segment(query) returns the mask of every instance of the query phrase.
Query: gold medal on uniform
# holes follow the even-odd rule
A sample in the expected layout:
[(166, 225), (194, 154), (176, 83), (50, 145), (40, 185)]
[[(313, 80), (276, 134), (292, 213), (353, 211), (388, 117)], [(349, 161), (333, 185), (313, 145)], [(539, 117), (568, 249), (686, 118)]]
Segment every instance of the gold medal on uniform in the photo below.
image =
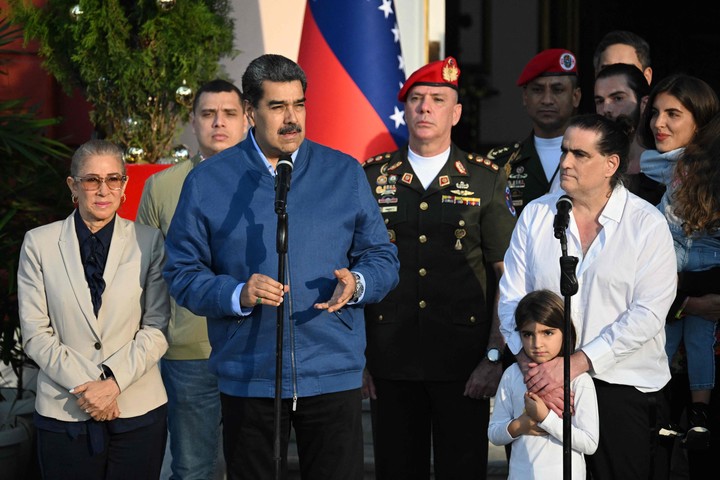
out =
[(466, 236), (466, 230), (462, 228), (459, 229), (456, 229), (455, 232), (456, 242), (454, 247), (456, 251), (462, 250), (463, 246), (460, 240)]

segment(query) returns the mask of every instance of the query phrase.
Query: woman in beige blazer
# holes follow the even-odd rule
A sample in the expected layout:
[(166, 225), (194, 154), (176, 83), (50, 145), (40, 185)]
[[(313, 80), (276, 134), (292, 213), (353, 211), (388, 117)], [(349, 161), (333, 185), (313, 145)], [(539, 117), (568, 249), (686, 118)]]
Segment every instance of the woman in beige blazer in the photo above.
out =
[(109, 141), (91, 140), (78, 148), (73, 157), (67, 184), (78, 207), (67, 219), (36, 228), (26, 233), (21, 253), (18, 275), (19, 306), (24, 350), (39, 366), (35, 419), (38, 430), (38, 453), (43, 478), (104, 479), (159, 479), (166, 440), (166, 394), (157, 364), (168, 347), (165, 335), (170, 313), (167, 289), (161, 274), (164, 257), (163, 238), (159, 230), (120, 218), (115, 214), (124, 199), (127, 178), (121, 150)]

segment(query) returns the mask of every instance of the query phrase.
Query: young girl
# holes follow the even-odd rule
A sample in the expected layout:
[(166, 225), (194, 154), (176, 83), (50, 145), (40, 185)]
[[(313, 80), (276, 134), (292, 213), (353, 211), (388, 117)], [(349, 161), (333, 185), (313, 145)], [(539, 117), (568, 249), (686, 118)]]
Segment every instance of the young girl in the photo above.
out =
[(688, 431), (685, 441), (687, 448), (707, 448), (710, 436), (708, 429), (709, 405), (715, 377), (715, 356), (714, 351), (716, 319), (695, 315), (684, 315), (683, 308), (689, 296), (695, 297), (710, 293), (718, 293), (720, 257), (720, 190), (717, 137), (720, 132), (720, 120), (716, 116), (720, 108), (720, 101), (712, 88), (701, 79), (686, 75), (673, 75), (661, 81), (651, 92), (643, 119), (646, 135), (644, 143), (654, 142), (656, 151), (648, 150), (641, 155), (641, 168), (652, 178), (666, 184), (667, 190), (657, 208), (664, 213), (673, 236), (677, 260), (677, 269), (680, 274), (679, 294), (666, 323), (666, 352), (671, 364), (681, 342), (684, 342), (692, 403), (688, 411)]
[[(516, 362), (504, 372), (498, 388), (488, 430), (488, 439), (497, 446), (512, 443), (508, 480), (543, 479), (555, 480), (563, 477), (564, 464), (563, 451), (563, 420), (546, 406), (539, 396), (527, 391), (520, 368)], [(516, 330), (520, 333), (523, 350), (533, 362), (543, 363), (563, 354), (564, 303), (559, 296), (549, 290), (539, 290), (528, 293), (518, 304), (515, 312)], [(593, 454), (597, 448), (599, 435), (598, 409), (594, 384), (589, 374), (583, 373), (571, 382), (570, 388), (574, 393), (574, 404), (575, 412), (571, 420), (571, 456), (572, 478), (582, 479), (586, 478), (585, 454)], [(572, 345), (576, 341), (575, 327), (571, 325)]]

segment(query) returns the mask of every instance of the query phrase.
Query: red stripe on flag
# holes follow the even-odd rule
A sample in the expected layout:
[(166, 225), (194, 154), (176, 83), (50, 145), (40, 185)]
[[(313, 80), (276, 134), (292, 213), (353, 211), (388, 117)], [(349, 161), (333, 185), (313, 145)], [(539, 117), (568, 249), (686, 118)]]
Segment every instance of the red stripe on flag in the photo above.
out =
[[(375, 110), (339, 62), (329, 47), (314, 21), (309, 6), (306, 10), (298, 61), (305, 72), (308, 80), (307, 92), (306, 137), (319, 143), (342, 151), (361, 161), (382, 152), (396, 150), (398, 147)], [(378, 81), (384, 81), (382, 73), (378, 71)]]

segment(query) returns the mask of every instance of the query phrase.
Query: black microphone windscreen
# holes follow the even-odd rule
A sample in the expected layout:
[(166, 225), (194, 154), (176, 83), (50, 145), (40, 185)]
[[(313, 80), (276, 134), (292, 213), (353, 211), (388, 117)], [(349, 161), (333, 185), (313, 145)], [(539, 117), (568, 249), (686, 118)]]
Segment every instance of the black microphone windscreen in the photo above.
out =
[(568, 213), (572, 210), (573, 206), (572, 198), (567, 195), (563, 195), (557, 200), (556, 207), (558, 212), (563, 212)]
[(293, 163), (292, 158), (289, 154), (284, 154), (279, 157), (278, 162), (276, 168), (276, 170), (283, 166), (283, 165), (289, 167), (291, 170), (293, 167)]

